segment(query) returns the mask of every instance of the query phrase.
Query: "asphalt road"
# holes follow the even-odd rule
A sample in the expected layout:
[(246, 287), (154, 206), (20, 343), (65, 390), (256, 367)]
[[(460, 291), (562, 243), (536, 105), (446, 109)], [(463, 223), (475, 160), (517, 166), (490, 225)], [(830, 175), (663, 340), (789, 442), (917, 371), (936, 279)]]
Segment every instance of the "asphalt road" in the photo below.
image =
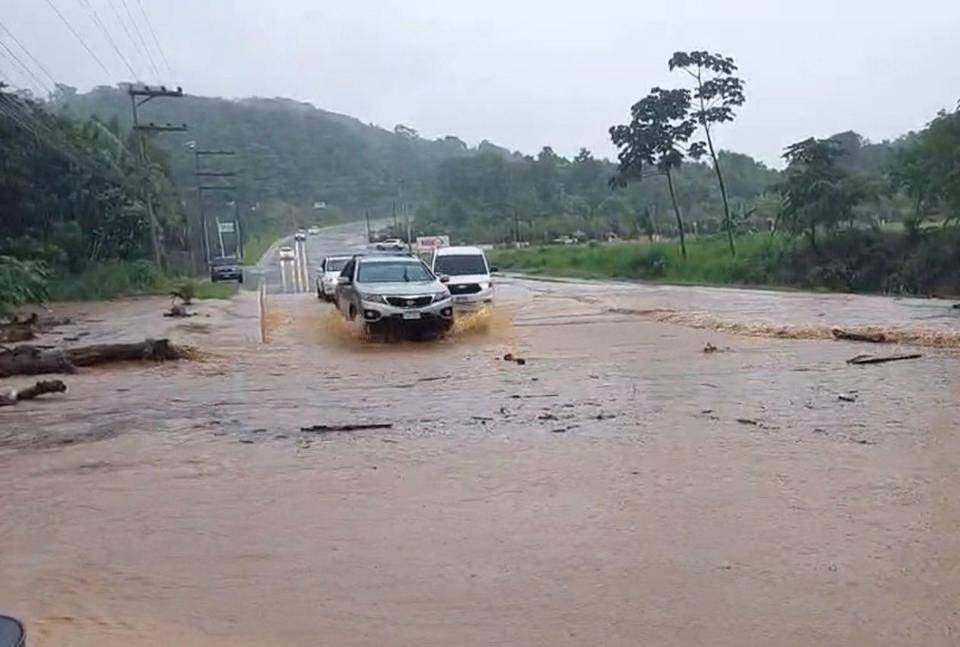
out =
[[(318, 235), (308, 235), (306, 241), (294, 241), (292, 235), (282, 239), (272, 246), (256, 266), (246, 271), (245, 286), (258, 290), (261, 280), (265, 281), (267, 290), (269, 294), (299, 293), (315, 291), (316, 270), (325, 256), (336, 255), (347, 255), (365, 252), (367, 248), (364, 222), (350, 222), (339, 225), (323, 228)], [(281, 261), (279, 257), (280, 246), (292, 246), (296, 254), (294, 259)]]

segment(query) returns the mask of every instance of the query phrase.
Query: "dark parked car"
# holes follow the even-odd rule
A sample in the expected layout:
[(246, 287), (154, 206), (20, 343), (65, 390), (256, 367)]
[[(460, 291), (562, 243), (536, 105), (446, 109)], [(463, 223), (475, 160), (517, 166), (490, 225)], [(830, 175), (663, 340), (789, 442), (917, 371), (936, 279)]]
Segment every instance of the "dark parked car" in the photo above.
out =
[(243, 283), (243, 275), (239, 260), (235, 257), (219, 257), (211, 260), (210, 271), (210, 277), (212, 282), (236, 280), (239, 283)]

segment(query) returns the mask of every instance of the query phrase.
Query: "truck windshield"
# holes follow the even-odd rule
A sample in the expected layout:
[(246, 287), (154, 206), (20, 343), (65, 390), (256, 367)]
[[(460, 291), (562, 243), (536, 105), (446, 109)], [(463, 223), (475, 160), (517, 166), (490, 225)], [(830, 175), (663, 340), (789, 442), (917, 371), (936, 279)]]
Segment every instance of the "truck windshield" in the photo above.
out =
[(330, 272), (338, 272), (343, 269), (349, 259), (327, 259), (325, 266), (325, 271)]
[(445, 274), (451, 276), (487, 274), (487, 267), (483, 256), (478, 254), (470, 254), (454, 255), (446, 255), (438, 256), (434, 265), (436, 273)]
[(428, 269), (422, 263), (409, 261), (383, 261), (375, 262), (361, 263), (357, 278), (357, 282), (376, 283), (409, 282), (419, 282), (430, 281), (434, 278)]

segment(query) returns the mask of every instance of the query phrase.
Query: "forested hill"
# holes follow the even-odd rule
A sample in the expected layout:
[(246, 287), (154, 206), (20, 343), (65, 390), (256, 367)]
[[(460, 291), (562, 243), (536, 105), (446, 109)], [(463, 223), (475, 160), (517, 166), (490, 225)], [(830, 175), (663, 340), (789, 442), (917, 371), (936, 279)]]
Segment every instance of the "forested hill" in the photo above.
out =
[[(236, 150), (236, 157), (215, 159), (217, 170), (238, 170), (239, 198), (244, 205), (262, 207), (248, 213), (254, 229), (265, 218), (277, 218), (278, 206), (300, 223), (316, 218), (315, 203), (323, 203), (348, 218), (360, 218), (366, 210), (376, 217), (389, 216), (399, 201), (416, 215), (417, 229), (433, 233), (450, 233), (459, 238), (494, 241), (520, 236), (535, 239), (581, 231), (591, 236), (634, 235), (652, 230), (669, 234), (671, 208), (665, 180), (657, 176), (615, 191), (609, 187), (616, 166), (583, 150), (571, 160), (555, 154), (547, 144), (536, 155), (523, 155), (485, 141), (472, 148), (453, 135), (429, 140), (403, 124), (387, 129), (290, 99), (253, 98), (240, 100), (188, 96), (177, 99), (155, 99), (141, 108), (141, 122), (188, 124), (188, 132), (164, 134), (156, 138), (157, 145), (168, 153), (172, 176), (191, 212), (194, 208), (194, 157), (187, 144), (194, 141), (199, 148)], [(735, 217), (763, 223), (776, 217), (780, 199), (772, 190), (780, 175), (744, 154), (721, 152)], [(716, 231), (720, 225), (719, 194), (711, 169), (703, 163), (686, 163), (677, 172), (678, 203), (695, 231)], [(129, 99), (122, 88), (100, 87), (84, 94), (62, 86), (50, 102), (51, 109), (69, 117), (95, 117), (126, 130), (131, 124)], [(868, 175), (883, 172), (892, 147), (868, 144), (854, 132), (838, 134), (847, 153), (847, 162)]]
[[(400, 126), (389, 130), (293, 100), (255, 98), (239, 100), (189, 96), (178, 99), (155, 99), (141, 108), (140, 119), (144, 122), (188, 124), (188, 132), (162, 134), (157, 143), (170, 154), (173, 177), (179, 186), (193, 187), (194, 158), (186, 143), (194, 140), (201, 149), (232, 149), (238, 153), (234, 160), (221, 159), (215, 163), (241, 172), (242, 199), (251, 204), (280, 200), (297, 207), (307, 207), (321, 201), (356, 216), (366, 209), (377, 211), (389, 210), (401, 191), (401, 179), (406, 200), (420, 202), (433, 182), (437, 166), (445, 159), (470, 153), (465, 143), (454, 137), (431, 140), (420, 138), (416, 131)], [(131, 125), (130, 102), (124, 90), (101, 86), (83, 95), (63, 87), (53, 99), (53, 109), (72, 117), (95, 116), (106, 122), (116, 119), (125, 131)]]

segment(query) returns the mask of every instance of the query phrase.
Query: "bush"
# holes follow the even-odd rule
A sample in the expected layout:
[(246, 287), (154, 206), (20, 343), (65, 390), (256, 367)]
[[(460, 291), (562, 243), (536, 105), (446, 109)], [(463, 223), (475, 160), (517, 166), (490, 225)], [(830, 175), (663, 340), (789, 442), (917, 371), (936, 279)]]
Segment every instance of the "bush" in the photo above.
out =
[(97, 265), (77, 274), (65, 274), (61, 272), (52, 277), (49, 293), (50, 299), (56, 301), (71, 301), (105, 299), (124, 296), (165, 292), (169, 287), (169, 279), (151, 262), (144, 260), (130, 262), (112, 261)]
[(0, 256), (0, 315), (7, 315), (15, 308), (24, 303), (32, 302), (36, 303), (44, 301), (47, 296), (47, 278), (46, 273), (42, 265), (36, 262), (22, 261), (9, 256)]

